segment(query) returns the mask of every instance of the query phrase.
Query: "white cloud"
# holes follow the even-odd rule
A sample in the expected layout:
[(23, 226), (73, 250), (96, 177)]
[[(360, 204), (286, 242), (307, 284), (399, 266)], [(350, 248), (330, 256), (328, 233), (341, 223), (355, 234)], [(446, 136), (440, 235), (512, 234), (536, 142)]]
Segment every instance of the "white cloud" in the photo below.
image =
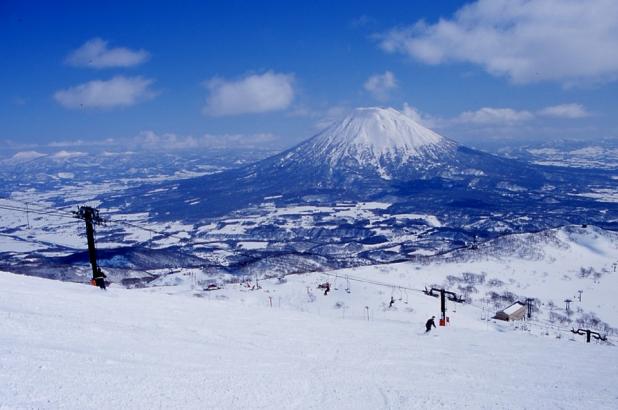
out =
[(530, 120), (534, 118), (534, 115), (528, 111), (517, 111), (510, 108), (497, 108), (485, 107), (475, 111), (467, 111), (463, 112), (457, 117), (453, 121), (457, 123), (480, 124), (510, 124), (522, 122)]
[(184, 136), (173, 133), (157, 133), (151, 130), (147, 130), (139, 133), (136, 137), (129, 141), (129, 145), (134, 149), (151, 150), (174, 150), (208, 148), (242, 148), (246, 149), (251, 148), (259, 148), (270, 147), (281, 142), (275, 135), (268, 133), (242, 134), (224, 134), (220, 135), (210, 134), (206, 134), (196, 137), (190, 135)]
[(5, 161), (13, 163), (24, 162), (34, 160), (48, 155), (34, 150), (30, 150), (28, 151), (20, 151), (14, 154), (11, 158)]
[(384, 100), (388, 99), (390, 91), (391, 91), (397, 87), (397, 82), (395, 77), (391, 71), (385, 71), (384, 74), (377, 74), (370, 76), (364, 84), (364, 89), (371, 93), (376, 99), (380, 100)]
[(66, 89), (57, 91), (54, 95), (54, 99), (66, 108), (110, 108), (118, 106), (131, 106), (154, 97), (156, 93), (149, 88), (153, 81), (140, 77), (132, 77), (116, 76), (109, 80), (95, 80)]
[(292, 103), (294, 96), (294, 76), (290, 74), (282, 74), (269, 71), (263, 74), (255, 74), (246, 76), (238, 80), (226, 80), (219, 78), (214, 78), (204, 83), (209, 92), (203, 112), (208, 115), (217, 116), (236, 115), (250, 113), (260, 113), (281, 110), (286, 108)]
[(538, 110), (536, 113), (526, 110), (517, 110), (510, 108), (500, 108), (484, 107), (475, 111), (467, 111), (463, 112), (456, 117), (447, 121), (454, 124), (498, 125), (502, 124), (509, 125), (526, 122), (532, 120), (541, 116), (568, 119), (573, 119), (586, 117), (590, 115), (581, 104), (563, 104), (559, 105), (551, 106)]
[(352, 107), (346, 103), (341, 104), (328, 107), (323, 106), (318, 108), (314, 108), (305, 106), (299, 106), (295, 107), (287, 113), (287, 116), (292, 117), (303, 117), (313, 120), (313, 129), (320, 131), (331, 125), (338, 120), (339, 120), (352, 110)]
[(144, 148), (172, 149), (177, 148), (192, 148), (197, 147), (197, 140), (191, 136), (182, 137), (172, 133), (167, 133), (159, 134), (151, 130), (147, 130), (139, 133), (130, 144)]
[(427, 114), (420, 111), (416, 108), (410, 105), (406, 102), (404, 102), (401, 112), (416, 122), (426, 127), (431, 128), (439, 128), (443, 126), (445, 122), (444, 119)]
[(314, 124), (314, 129), (321, 130), (326, 128), (342, 118), (346, 114), (351, 111), (350, 107), (343, 105), (339, 105), (330, 107), (323, 112), (318, 115), (318, 120)]
[(565, 104), (550, 106), (538, 111), (539, 115), (558, 118), (575, 119), (583, 118), (590, 116), (590, 113), (586, 110), (584, 106), (580, 104), (571, 103), (569, 104)]
[(119, 142), (113, 138), (107, 138), (102, 140), (84, 140), (80, 139), (74, 140), (69, 140), (51, 141), (44, 146), (49, 147), (65, 147), (63, 148), (71, 147), (75, 147), (90, 146), (88, 147), (97, 146), (104, 146), (115, 145)]
[(492, 75), (505, 76), (515, 83), (528, 83), (547, 80), (560, 82), (566, 85), (582, 82), (612, 81), (618, 77), (618, 2), (614, 0), (589, 0), (585, 1), (567, 0), (480, 0), (459, 9), (451, 19), (441, 19), (433, 25), (421, 21), (410, 27), (396, 28), (377, 37), (384, 51), (402, 53), (428, 64), (439, 64), (449, 62), (464, 62), (479, 65)]
[(77, 157), (81, 157), (87, 155), (85, 152), (75, 151), (71, 151), (61, 150), (51, 155), (51, 158), (60, 160), (64, 160)]
[(420, 113), (416, 108), (411, 106), (406, 102), (403, 106), (402, 109), (402, 113), (407, 116), (409, 117), (416, 122), (421, 123), (422, 123), (422, 118)]
[(108, 42), (99, 38), (93, 38), (82, 45), (82, 46), (70, 53), (66, 59), (66, 63), (73, 66), (97, 68), (124, 67), (129, 67), (141, 64), (149, 58), (149, 53), (145, 50), (132, 50), (124, 47), (108, 48)]

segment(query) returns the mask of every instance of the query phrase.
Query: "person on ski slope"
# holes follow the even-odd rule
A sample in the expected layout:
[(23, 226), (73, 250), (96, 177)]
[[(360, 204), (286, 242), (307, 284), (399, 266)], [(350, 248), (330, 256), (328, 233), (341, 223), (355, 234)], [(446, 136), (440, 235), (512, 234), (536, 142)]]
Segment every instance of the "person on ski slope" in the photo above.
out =
[(425, 334), (426, 333), (430, 332), (432, 325), (435, 329), (436, 328), (435, 321), (434, 323), (435, 316), (433, 316), (425, 323), (426, 330)]
[(96, 274), (93, 279), (94, 279), (96, 286), (100, 287), (101, 289), (105, 290), (106, 288), (105, 280), (106, 276), (98, 266)]

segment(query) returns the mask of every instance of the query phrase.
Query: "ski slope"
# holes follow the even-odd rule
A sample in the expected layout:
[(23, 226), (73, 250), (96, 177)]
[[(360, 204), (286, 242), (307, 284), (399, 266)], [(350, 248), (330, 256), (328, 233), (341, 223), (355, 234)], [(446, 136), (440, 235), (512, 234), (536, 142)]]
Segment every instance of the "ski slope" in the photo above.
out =
[[(261, 282), (262, 289), (251, 291), (237, 284), (218, 292), (195, 292), (183, 286), (128, 290), (113, 286), (107, 292), (85, 285), (0, 273), (0, 409), (60, 408), (75, 409), (127, 408), (298, 409), (418, 409), (437, 408), (490, 409), (618, 408), (618, 356), (616, 347), (544, 336), (515, 330), (509, 325), (498, 325), (480, 321), (472, 306), (458, 308), (453, 325), (423, 335), (423, 323), (428, 313), (437, 314), (437, 299), (411, 293), (407, 305), (397, 299), (397, 315), (389, 319), (386, 311), (364, 320), (364, 312), (353, 312), (369, 293), (361, 293), (358, 285), (348, 294), (339, 282), (327, 297), (315, 289), (308, 289), (322, 309), (304, 310), (293, 308), (289, 301), (308, 296), (306, 285), (318, 279), (320, 274), (297, 276), (280, 285), (276, 279)], [(334, 302), (348, 296), (349, 311), (333, 308)], [(386, 300), (390, 295), (373, 292), (369, 303), (374, 310), (378, 297)], [(270, 308), (269, 295), (275, 302)]]

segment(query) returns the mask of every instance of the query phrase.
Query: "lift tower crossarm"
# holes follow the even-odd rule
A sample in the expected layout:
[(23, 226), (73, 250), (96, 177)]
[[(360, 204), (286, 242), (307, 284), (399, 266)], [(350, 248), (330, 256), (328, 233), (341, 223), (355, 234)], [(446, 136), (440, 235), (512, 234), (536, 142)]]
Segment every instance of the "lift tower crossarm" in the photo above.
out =
[(583, 329), (579, 328), (578, 330), (572, 329), (571, 332), (575, 334), (582, 335), (586, 335), (587, 343), (590, 343), (591, 339), (591, 337), (597, 340), (606, 341), (607, 341), (607, 337), (600, 334), (600, 333), (593, 331), (589, 329)]
[(440, 297), (441, 303), (441, 318), (444, 322), (446, 319), (446, 296), (451, 301), (458, 303), (464, 303), (465, 301), (463, 297), (457, 296), (454, 292), (448, 291), (442, 288), (432, 288), (430, 289), (425, 288), (424, 293), (429, 296)]

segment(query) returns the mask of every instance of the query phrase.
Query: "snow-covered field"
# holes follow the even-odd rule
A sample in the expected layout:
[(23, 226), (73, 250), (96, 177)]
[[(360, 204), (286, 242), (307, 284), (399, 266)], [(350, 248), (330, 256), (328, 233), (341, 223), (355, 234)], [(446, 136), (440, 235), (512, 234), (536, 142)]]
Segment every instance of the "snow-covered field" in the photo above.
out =
[[(583, 343), (583, 337), (546, 335), (532, 323), (525, 327), (482, 321), (476, 307), (459, 305), (452, 314), (452, 324), (423, 335), (423, 324), (428, 315), (438, 314), (438, 300), (412, 292), (389, 309), (378, 307), (390, 298), (389, 292), (365, 283), (352, 283), (350, 293), (346, 292), (347, 283), (340, 278), (326, 297), (312, 285), (323, 278), (320, 273), (287, 277), (287, 282), (261, 281), (262, 288), (253, 291), (239, 284), (214, 292), (191, 291), (189, 286), (126, 290), (113, 285), (107, 292), (85, 285), (0, 273), (0, 409), (50, 408), (100, 409), (105, 408), (202, 408), (225, 409), (272, 408), (321, 408), (351, 409), (410, 408), (531, 409), (579, 408), (611, 409), (618, 408), (618, 355), (614, 346)], [(364, 305), (371, 306), (368, 321)]]
[(618, 168), (618, 149), (610, 146), (605, 147), (599, 146), (587, 146), (576, 149), (562, 148), (533, 148), (527, 149), (528, 154), (532, 154), (533, 162), (542, 165), (550, 165), (580, 168), (590, 168), (614, 170)]
[[(397, 302), (395, 309), (385, 311), (384, 306), (391, 298), (403, 301), (416, 296), (427, 287), (438, 286), (455, 292), (470, 302), (464, 308), (477, 309), (473, 315), (475, 323), (484, 310), (492, 315), (514, 301), (534, 297), (535, 317), (553, 328), (568, 329), (596, 325), (599, 331), (605, 331), (603, 323), (618, 329), (618, 303), (614, 295), (618, 286), (618, 233), (594, 227), (569, 226), (539, 233), (512, 235), (482, 244), (475, 250), (466, 249), (440, 258), (432, 258), (415, 262), (392, 263), (286, 276), (287, 286), (280, 286), (272, 295), (274, 304), (299, 310), (337, 317), (341, 315), (363, 317), (363, 307), (368, 305), (375, 318), (406, 320), (420, 313), (415, 320), (422, 321), (432, 310), (418, 312), (418, 305), (410, 312), (410, 307)], [(161, 278), (150, 284), (157, 286), (175, 285), (175, 292), (189, 290), (196, 282), (199, 289), (217, 281), (221, 286), (224, 281), (198, 272), (179, 270), (178, 272)], [(314, 300), (307, 292), (315, 292), (316, 285), (327, 281), (333, 284), (335, 301)], [(264, 305), (268, 296), (256, 300), (239, 297), (239, 292), (225, 284), (225, 289), (216, 292), (219, 296)], [(342, 291), (349, 287), (354, 288), (354, 298)], [(570, 312), (566, 312), (564, 299), (571, 299)], [(339, 311), (332, 308), (336, 302), (343, 308)], [(287, 297), (281, 298), (279, 294), (284, 288)]]

